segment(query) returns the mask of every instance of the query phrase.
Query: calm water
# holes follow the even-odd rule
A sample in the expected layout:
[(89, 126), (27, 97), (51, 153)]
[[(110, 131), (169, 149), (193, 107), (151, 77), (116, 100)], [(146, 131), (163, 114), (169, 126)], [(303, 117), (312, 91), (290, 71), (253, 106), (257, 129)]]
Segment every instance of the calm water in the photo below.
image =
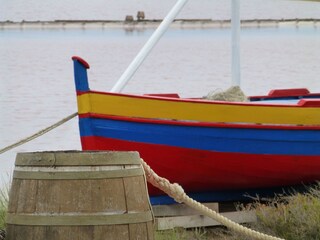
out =
[[(145, 11), (146, 17), (150, 19), (162, 19), (174, 4), (176, 0), (104, 0), (67, 0), (47, 0), (43, 1), (35, 0), (0, 0), (0, 21), (13, 20), (11, 21), (34, 20), (76, 19), (113, 19), (122, 20), (127, 15), (136, 15), (137, 11)], [(320, 4), (315, 2), (275, 0), (241, 0), (241, 17), (244, 19), (269, 18), (319, 18), (320, 8)], [(181, 18), (201, 18), (224, 19), (230, 19), (230, 0), (189, 0), (187, 4), (178, 17)]]
[[(122, 29), (100, 29), (82, 30), (0, 30), (0, 148), (28, 136), (76, 111), (76, 103), (71, 56), (80, 55), (90, 63), (89, 79), (92, 90), (107, 90), (111, 88), (152, 33), (153, 29), (142, 31), (127, 32)], [(230, 33), (228, 29), (185, 30), (171, 29), (160, 42), (124, 90), (124, 92), (137, 93), (177, 92), (186, 97), (204, 96), (211, 90), (227, 88), (230, 84), (231, 72)], [(306, 87), (313, 91), (320, 91), (320, 27), (307, 26), (298, 28), (290, 27), (251, 29), (244, 29), (241, 34), (241, 52), (242, 88), (247, 95), (258, 95), (267, 93), (271, 88)], [(14, 159), (17, 152), (71, 149), (80, 149), (77, 119), (73, 119), (61, 127), (31, 142), (4, 154), (0, 155), (1, 168), (0, 173), (4, 180), (13, 168)], [(37, 19), (76, 19), (81, 17), (76, 9), (68, 14), (55, 8), (62, 7), (63, 3), (70, 4), (75, 1), (49, 1), (37, 2), (37, 15), (32, 14), (31, 7), (33, 1), (29, 1), (30, 5), (25, 6), (25, 1), (12, 0), (8, 1), (0, 0), (0, 15), (3, 20)], [(82, 11), (81, 18), (91, 19), (93, 15), (100, 20), (105, 13), (105, 19), (120, 18), (129, 10), (133, 12), (136, 3), (138, 9), (149, 9), (155, 18), (160, 18), (173, 1), (161, 1), (161, 6), (158, 10), (153, 6), (155, 1), (130, 1), (130, 5), (125, 5), (125, 1), (107, 1), (113, 11), (100, 7), (106, 5), (104, 1), (91, 1), (96, 4), (95, 11), (84, 0), (75, 5), (80, 8), (87, 4), (90, 15), (86, 11)], [(319, 4), (311, 3), (291, 2), (290, 8), (283, 8), (288, 17), (298, 16), (303, 13), (309, 18), (320, 12)], [(218, 18), (227, 18), (228, 6), (224, 1), (203, 1), (197, 5), (194, 1), (190, 1), (190, 5), (208, 10), (208, 6), (222, 9)], [(282, 12), (277, 7), (286, 6), (287, 1), (270, 1), (266, 3), (266, 8), (276, 7), (275, 11), (270, 10), (271, 18)], [(261, 1), (242, 1), (245, 7), (254, 2), (256, 7), (255, 11), (246, 10), (247, 17), (262, 10)], [(184, 13), (188, 17), (199, 18), (188, 7)], [(214, 17), (213, 12), (206, 13), (205, 17)], [(300, 5), (306, 11), (297, 11)], [(115, 2), (121, 2), (123, 9), (118, 6)], [(51, 6), (50, 11), (44, 6)], [(296, 11), (297, 15), (291, 15)]]

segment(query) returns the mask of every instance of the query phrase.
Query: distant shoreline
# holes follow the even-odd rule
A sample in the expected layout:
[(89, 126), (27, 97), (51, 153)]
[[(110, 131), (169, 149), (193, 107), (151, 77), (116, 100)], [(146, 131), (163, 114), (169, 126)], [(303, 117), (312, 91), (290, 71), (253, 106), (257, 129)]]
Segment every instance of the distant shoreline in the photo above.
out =
[[(110, 20), (65, 20), (43, 21), (23, 21), (19, 22), (11, 21), (0, 21), (0, 29), (71, 29), (75, 28), (76, 29), (80, 28), (84, 29), (105, 28), (121, 28), (133, 30), (137, 29), (137, 30), (141, 29), (156, 28), (162, 20), (158, 19), (152, 20), (136, 20), (132, 21)], [(307, 19), (263, 19), (241, 20), (241, 26), (247, 28), (271, 27), (292, 26), (309, 26), (320, 27), (320, 19), (305, 18)], [(231, 24), (230, 20), (195, 19), (177, 19), (171, 24), (171, 28), (229, 28)]]

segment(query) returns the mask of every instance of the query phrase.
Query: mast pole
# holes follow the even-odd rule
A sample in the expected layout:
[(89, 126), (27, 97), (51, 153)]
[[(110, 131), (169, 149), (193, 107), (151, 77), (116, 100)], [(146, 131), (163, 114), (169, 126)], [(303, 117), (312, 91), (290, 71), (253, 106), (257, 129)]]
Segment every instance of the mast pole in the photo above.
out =
[(149, 54), (153, 48), (157, 43), (165, 32), (166, 32), (170, 25), (181, 10), (187, 2), (189, 0), (178, 0), (177, 2), (167, 15), (163, 20), (159, 26), (146, 43), (125, 71), (111, 90), (111, 92), (121, 92), (121, 91), (132, 77), (144, 60)]
[(231, 20), (232, 38), (232, 85), (235, 86), (240, 86), (241, 82), (240, 60), (240, 27), (241, 29), (240, 22), (240, 0), (231, 0), (232, 4), (232, 16)]

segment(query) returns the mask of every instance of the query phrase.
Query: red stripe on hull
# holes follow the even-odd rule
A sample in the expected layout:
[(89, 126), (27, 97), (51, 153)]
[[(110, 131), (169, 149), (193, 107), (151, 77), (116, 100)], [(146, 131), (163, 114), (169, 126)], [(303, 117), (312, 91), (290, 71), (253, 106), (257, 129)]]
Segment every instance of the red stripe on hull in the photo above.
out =
[[(105, 150), (128, 151), (138, 151), (140, 155), (152, 168), (158, 175), (166, 178), (173, 182), (179, 183), (187, 192), (196, 192), (220, 190), (244, 189), (255, 188), (262, 188), (293, 185), (298, 184), (312, 182), (316, 180), (320, 180), (320, 156), (297, 156), (275, 155), (263, 155), (215, 152), (183, 148), (118, 140), (114, 139), (99, 137), (81, 137), (83, 150)], [(162, 194), (163, 193), (159, 190), (149, 186), (149, 192), (150, 196)]]

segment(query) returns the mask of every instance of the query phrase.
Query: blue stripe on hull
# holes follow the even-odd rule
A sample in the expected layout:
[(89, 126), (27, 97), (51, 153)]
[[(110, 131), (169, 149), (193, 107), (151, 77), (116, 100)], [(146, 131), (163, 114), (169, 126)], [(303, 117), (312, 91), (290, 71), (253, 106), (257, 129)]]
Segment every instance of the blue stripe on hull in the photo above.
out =
[(272, 129), (236, 128), (201, 127), (174, 125), (143, 123), (114, 120), (90, 118), (80, 118), (80, 130), (81, 136), (95, 136), (113, 138), (123, 140), (165, 145), (195, 149), (222, 152), (228, 152), (258, 154), (296, 155), (304, 155), (309, 156), (320, 155), (320, 132), (317, 130), (300, 130), (294, 129), (290, 130)]

